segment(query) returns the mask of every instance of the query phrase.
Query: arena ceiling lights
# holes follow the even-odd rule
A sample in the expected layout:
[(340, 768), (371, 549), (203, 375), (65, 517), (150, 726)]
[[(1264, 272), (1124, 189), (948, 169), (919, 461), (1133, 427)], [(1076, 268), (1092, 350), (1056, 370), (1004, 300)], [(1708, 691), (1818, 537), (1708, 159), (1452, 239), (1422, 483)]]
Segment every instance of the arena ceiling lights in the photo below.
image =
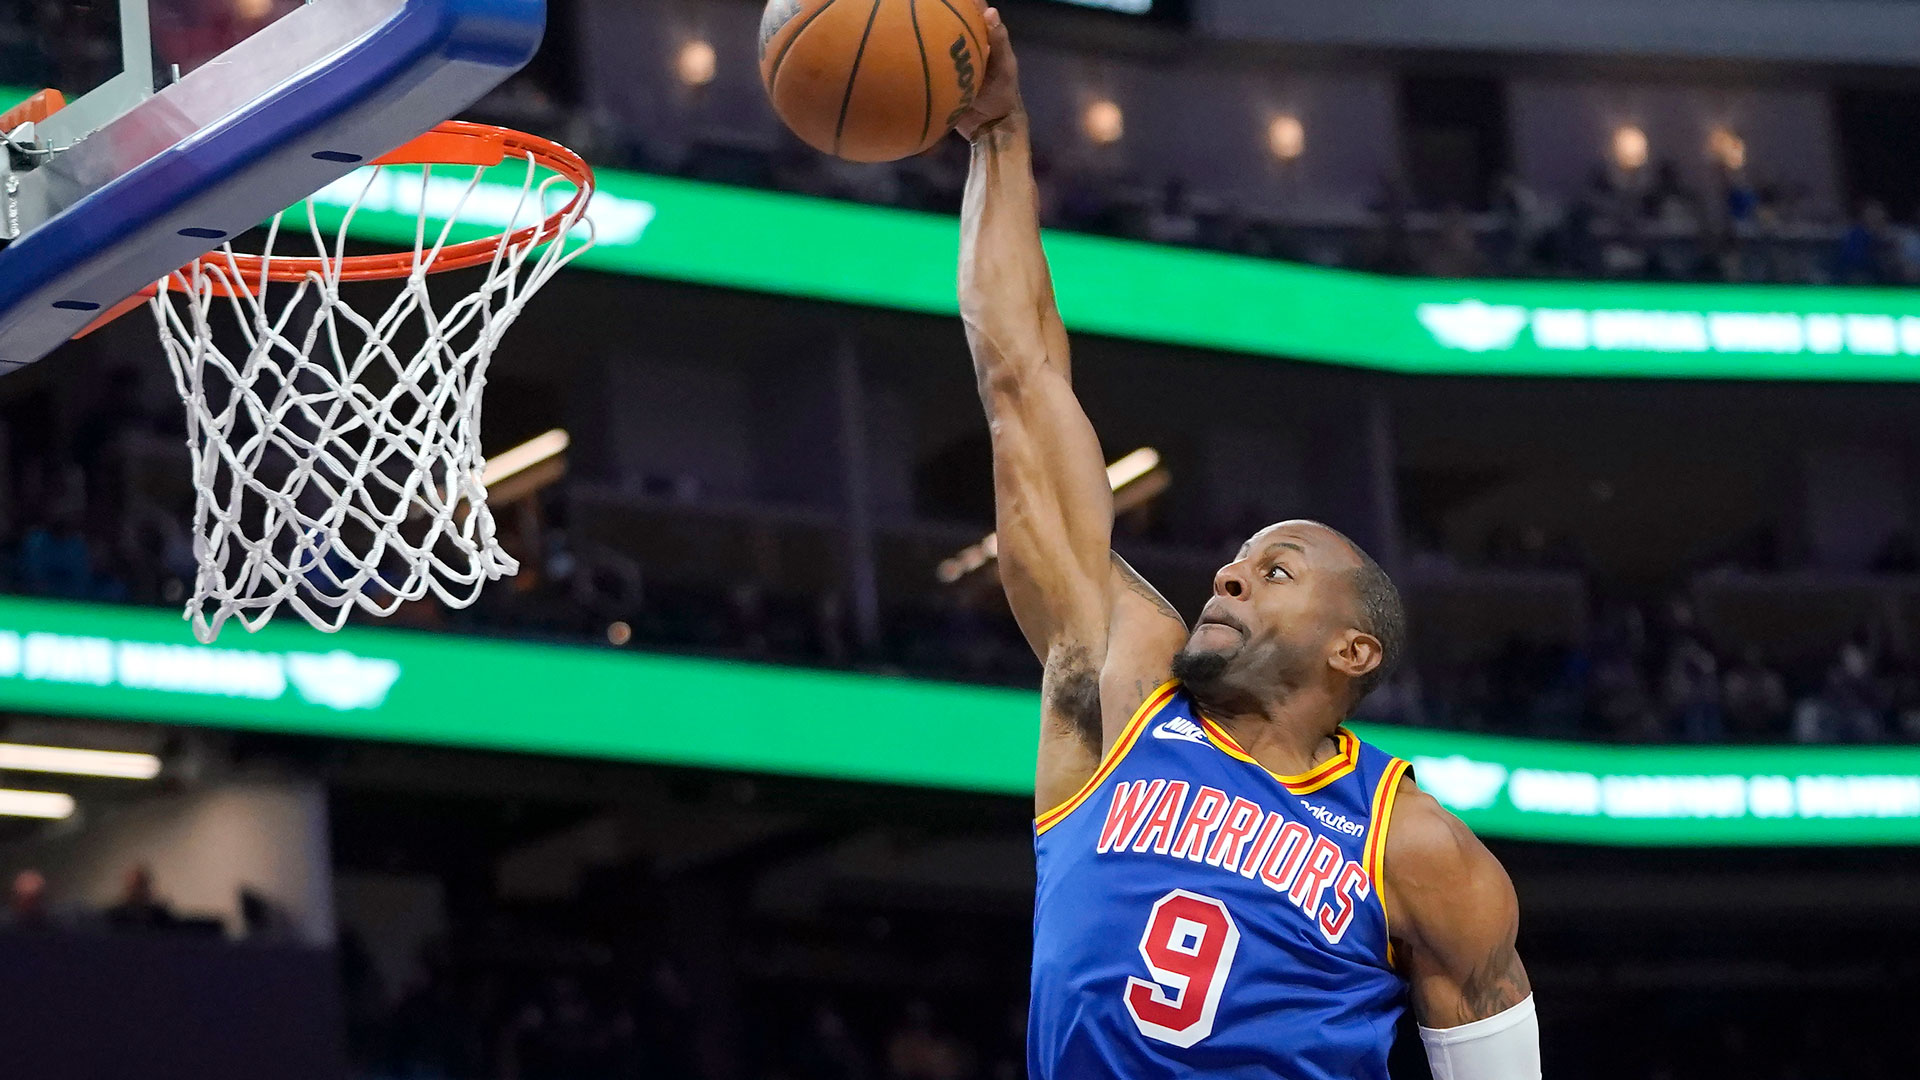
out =
[(0, 771), (22, 771), (107, 778), (148, 780), (157, 776), (162, 768), (158, 756), (143, 753), (4, 743), (0, 743)]
[[(1023, 798), (1031, 794), (1037, 700), (1031, 692), (815, 670), (351, 627), (331, 636), (286, 623), (212, 647), (192, 644), (175, 612), (0, 597), (0, 709), (697, 767), (978, 791)], [(1361, 734), (1414, 763), (1421, 786), (1486, 836), (1618, 845), (1741, 846), (1920, 844), (1920, 747), (1659, 747), (1595, 745), (1359, 724)], [(63, 817), (72, 807), (50, 792), (8, 797), (13, 810)]]
[(71, 796), (62, 793), (52, 792), (0, 789), (0, 817), (17, 817), (47, 820), (63, 820), (72, 816), (75, 810), (75, 803)]

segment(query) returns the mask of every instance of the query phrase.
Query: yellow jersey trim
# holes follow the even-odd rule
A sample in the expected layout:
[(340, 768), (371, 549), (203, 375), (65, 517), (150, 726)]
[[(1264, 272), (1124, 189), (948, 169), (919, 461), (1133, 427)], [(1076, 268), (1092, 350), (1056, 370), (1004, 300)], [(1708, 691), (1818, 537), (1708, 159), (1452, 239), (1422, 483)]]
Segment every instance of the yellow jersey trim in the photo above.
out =
[(1399, 786), (1410, 767), (1407, 761), (1395, 758), (1387, 767), (1373, 797), (1369, 833), (1361, 862), (1380, 904), (1387, 933), (1386, 960), (1390, 969), (1396, 966), (1390, 928), (1391, 919), (1382, 875), (1387, 834)]
[(1155, 690), (1140, 706), (1107, 753), (1096, 772), (1073, 797), (1034, 819), (1036, 835), (1043, 833), (1065, 818), (1088, 798), (1107, 778), (1131, 748), (1154, 715), (1170, 701), (1179, 687), (1178, 680), (1168, 680)]
[(1236, 759), (1260, 768), (1296, 795), (1311, 794), (1351, 773), (1358, 764), (1360, 740), (1343, 726), (1336, 729), (1335, 738), (1338, 749), (1335, 756), (1305, 772), (1293, 775), (1284, 775), (1272, 772), (1245, 751), (1220, 724), (1203, 715), (1199, 718), (1203, 728), (1218, 748)]

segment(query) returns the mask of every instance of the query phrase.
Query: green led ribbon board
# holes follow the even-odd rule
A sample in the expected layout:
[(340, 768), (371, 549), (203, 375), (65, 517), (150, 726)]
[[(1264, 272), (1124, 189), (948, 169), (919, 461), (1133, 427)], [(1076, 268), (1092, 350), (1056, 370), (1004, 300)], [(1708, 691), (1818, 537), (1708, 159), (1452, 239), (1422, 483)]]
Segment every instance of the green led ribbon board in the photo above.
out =
[[(1058, 232), (1046, 237), (1062, 314), (1072, 330), (1126, 338), (1422, 374), (1811, 379), (1909, 379), (1920, 377), (1920, 290), (1448, 280), (1390, 277)], [(943, 315), (956, 315), (957, 225), (953, 218), (637, 174), (604, 172), (591, 211), (601, 241), (579, 264), (612, 272)], [(430, 186), (396, 168), (383, 175), (365, 198), (349, 232), (367, 238), (410, 244), (420, 202), (455, 199), (465, 184), (437, 175)], [(365, 179), (348, 178), (322, 193), (320, 226), (331, 229)], [(496, 184), (488, 202), (506, 208), (519, 189)], [(455, 241), (483, 233), (456, 229)]]
[[(1031, 692), (764, 665), (354, 627), (332, 636), (284, 621), (253, 635), (230, 633), (216, 646), (198, 646), (174, 612), (0, 597), (0, 709), (935, 787), (1024, 797), (1031, 793), (1039, 699)], [(1421, 786), (1486, 836), (1618, 845), (1920, 844), (1920, 747), (1607, 747), (1362, 724), (1359, 734), (1414, 763)]]

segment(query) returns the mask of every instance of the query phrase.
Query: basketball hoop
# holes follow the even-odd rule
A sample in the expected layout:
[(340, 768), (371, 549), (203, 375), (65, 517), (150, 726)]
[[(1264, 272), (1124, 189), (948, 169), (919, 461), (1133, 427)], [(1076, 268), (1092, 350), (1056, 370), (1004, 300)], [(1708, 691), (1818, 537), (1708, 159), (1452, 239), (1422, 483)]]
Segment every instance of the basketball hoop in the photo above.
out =
[[(315, 255), (279, 255), (283, 214), (271, 219), (260, 254), (239, 254), (228, 244), (194, 261), (103, 317), (102, 322), (147, 299), (188, 415), (188, 443), (194, 476), (196, 581), (185, 612), (199, 641), (210, 643), (230, 616), (253, 632), (286, 603), (318, 629), (338, 631), (355, 608), (383, 616), (430, 594), (456, 609), (473, 604), (485, 582), (517, 572), (517, 563), (500, 548), (489, 508), (480, 440), (481, 399), (492, 351), (536, 291), (593, 243), (592, 224), (584, 216), (593, 188), (593, 171), (579, 156), (550, 140), (486, 125), (449, 121), (305, 201), (306, 227)], [(412, 250), (376, 255), (347, 255), (348, 228), (377, 189), (393, 209), (418, 209)], [(437, 306), (427, 287), (428, 275), (478, 267), (481, 282), (449, 305)], [(403, 287), (381, 310), (356, 311), (343, 283), (398, 280)], [(493, 236), (451, 243), (463, 214), (502, 228)], [(525, 166), (516, 190), (485, 178), (502, 163)], [(346, 205), (332, 236), (322, 229), (316, 200)], [(228, 301), (234, 324), (214, 325), (215, 299)], [(420, 166), (418, 174), (386, 175), (391, 166)], [(471, 168), (471, 176), (447, 177), (447, 168)]]

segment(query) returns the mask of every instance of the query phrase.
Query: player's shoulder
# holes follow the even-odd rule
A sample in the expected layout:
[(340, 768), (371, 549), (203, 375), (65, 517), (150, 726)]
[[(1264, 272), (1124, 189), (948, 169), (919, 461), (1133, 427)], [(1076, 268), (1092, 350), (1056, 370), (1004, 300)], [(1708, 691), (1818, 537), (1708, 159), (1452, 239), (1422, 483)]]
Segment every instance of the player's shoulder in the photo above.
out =
[(1450, 911), (1484, 907), (1508, 908), (1515, 904), (1512, 882), (1495, 856), (1464, 822), (1419, 787), (1411, 775), (1403, 775), (1391, 811), (1385, 843), (1382, 885), (1398, 903), (1389, 905), (1407, 913), (1416, 923)]

